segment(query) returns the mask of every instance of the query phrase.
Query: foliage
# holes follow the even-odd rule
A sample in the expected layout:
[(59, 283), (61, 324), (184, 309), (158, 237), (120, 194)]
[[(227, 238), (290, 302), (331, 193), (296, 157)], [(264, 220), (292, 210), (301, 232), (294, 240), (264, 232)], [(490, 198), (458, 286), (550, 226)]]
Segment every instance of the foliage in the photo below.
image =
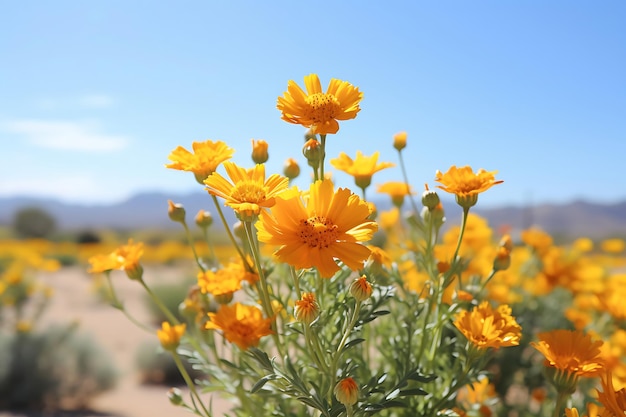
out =
[(36, 207), (29, 207), (18, 210), (16, 213), (13, 220), (13, 229), (17, 236), (24, 238), (42, 238), (49, 237), (54, 231), (56, 227), (56, 222), (53, 216), (43, 209)]

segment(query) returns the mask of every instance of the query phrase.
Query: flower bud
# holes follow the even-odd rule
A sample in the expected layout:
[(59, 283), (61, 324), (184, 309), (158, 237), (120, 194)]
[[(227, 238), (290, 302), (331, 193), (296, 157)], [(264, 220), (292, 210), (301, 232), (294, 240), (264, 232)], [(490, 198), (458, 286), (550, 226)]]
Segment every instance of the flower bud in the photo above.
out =
[(181, 390), (177, 388), (170, 388), (167, 395), (169, 400), (171, 404), (178, 406), (183, 404), (184, 402)]
[(242, 221), (237, 221), (233, 226), (233, 234), (243, 242), (247, 242), (246, 232), (243, 224)]
[(338, 382), (335, 387), (333, 392), (335, 396), (339, 402), (346, 406), (351, 406), (357, 403), (359, 390), (357, 383), (352, 377), (347, 377)]
[(203, 210), (199, 210), (195, 218), (195, 222), (197, 226), (203, 229), (207, 228), (211, 226), (213, 222), (212, 214), (208, 211)]
[(300, 172), (300, 168), (297, 162), (294, 158), (288, 158), (285, 162), (284, 167), (283, 174), (290, 180), (295, 178), (299, 176)]
[(318, 166), (319, 162), (322, 158), (322, 148), (320, 142), (315, 139), (309, 139), (304, 145), (302, 150), (303, 154), (306, 158), (310, 166), (314, 167)]
[(394, 148), (400, 151), (406, 147), (407, 135), (408, 137), (407, 132), (402, 131), (394, 135), (394, 145), (393, 143)]
[(268, 143), (264, 140), (261, 139), (257, 140), (252, 139), (252, 160), (257, 164), (262, 164), (266, 162), (269, 158), (268, 149)]
[(314, 293), (303, 293), (300, 300), (296, 301), (295, 304), (294, 315), (297, 320), (307, 325), (311, 323), (319, 316), (320, 312), (320, 308), (318, 304)]
[(142, 265), (138, 262), (132, 264), (125, 267), (124, 266), (124, 270), (128, 278), (132, 280), (141, 281), (143, 276), (143, 269)]
[(455, 199), (458, 205), (465, 209), (468, 209), (472, 207), (477, 203), (478, 199), (478, 194), (476, 193), (471, 194), (460, 195), (458, 194), (455, 195)]
[(425, 190), (422, 195), (422, 204), (426, 207), (431, 211), (435, 209), (436, 206), (440, 203), (440, 199), (436, 191), (433, 190), (429, 190), (427, 183), (425, 186)]
[(493, 271), (499, 271), (508, 269), (511, 263), (510, 252), (503, 246), (499, 246), (493, 264)]
[(511, 238), (510, 235), (506, 234), (501, 239), (499, 245), (504, 248), (509, 252), (511, 252), (513, 248), (513, 243)]
[(168, 200), (168, 216), (172, 221), (177, 222), (184, 223), (185, 221), (186, 212), (184, 208), (181, 204), (173, 203), (173, 200)]
[(360, 278), (355, 279), (352, 283), (349, 288), (351, 295), (359, 302), (363, 302), (371, 296), (372, 292), (372, 286), (367, 280), (366, 276), (362, 275)]

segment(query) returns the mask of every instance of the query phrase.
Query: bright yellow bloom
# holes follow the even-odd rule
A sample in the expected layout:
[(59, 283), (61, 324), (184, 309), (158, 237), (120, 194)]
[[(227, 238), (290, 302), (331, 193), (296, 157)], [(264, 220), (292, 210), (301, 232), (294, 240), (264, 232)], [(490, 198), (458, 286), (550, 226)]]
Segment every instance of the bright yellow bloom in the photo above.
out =
[(495, 180), (495, 175), (498, 171), (487, 171), (483, 169), (479, 169), (475, 174), (470, 166), (466, 166), (459, 168), (453, 165), (449, 169), (446, 173), (442, 173), (437, 169), (435, 180), (443, 185), (436, 186), (450, 194), (455, 194), (457, 203), (465, 208), (473, 206), (477, 201), (478, 195), (495, 185), (504, 182), (501, 180)]
[(515, 346), (519, 344), (521, 336), (521, 328), (512, 315), (511, 317), (511, 308), (507, 305), (500, 305), (495, 311), (487, 301), (483, 301), (479, 306), (473, 308), (471, 312), (467, 311), (461, 311), (457, 316), (454, 324), (474, 346), (480, 349), (493, 348), (497, 349), (501, 347)]
[(531, 345), (545, 356), (544, 366), (566, 372), (566, 373), (584, 377), (592, 377), (597, 375), (604, 367), (604, 362), (601, 356), (601, 347), (603, 343), (601, 340), (593, 341), (591, 336), (580, 331), (572, 331), (559, 329), (540, 333), (538, 334), (539, 342), (531, 342)]
[(211, 175), (204, 181), (210, 194), (225, 198), (225, 204), (233, 209), (242, 221), (254, 221), (262, 209), (274, 206), (275, 196), (288, 187), (288, 179), (276, 173), (265, 179), (265, 165), (259, 164), (250, 169), (242, 168), (231, 162), (225, 162), (224, 167), (232, 183), (216, 172)]
[(356, 157), (354, 160), (342, 151), (337, 158), (330, 160), (331, 165), (337, 169), (353, 176), (357, 186), (363, 189), (367, 188), (371, 183), (371, 179), (373, 174), (387, 168), (395, 166), (395, 164), (388, 162), (384, 162), (378, 163), (379, 153), (377, 150), (372, 156), (364, 156), (361, 151), (357, 151)]
[(89, 258), (88, 262), (91, 266), (88, 272), (91, 273), (100, 273), (113, 270), (119, 268), (119, 263), (117, 259), (113, 253), (104, 255), (102, 254), (95, 255)]
[(299, 124), (310, 129), (311, 134), (335, 134), (339, 129), (338, 120), (347, 120), (355, 118), (360, 109), (359, 104), (363, 97), (363, 93), (356, 87), (347, 82), (332, 78), (325, 94), (322, 90), (320, 80), (315, 73), (304, 77), (306, 92), (301, 89), (292, 79), (288, 83), (288, 88), (282, 97), (278, 97), (277, 107), (282, 113), (281, 118), (290, 123)]
[(609, 253), (616, 254), (623, 252), (626, 247), (626, 243), (623, 239), (615, 238), (607, 239), (601, 242), (601, 247), (602, 251)]
[(456, 400), (458, 405), (462, 406), (466, 410), (475, 409), (479, 406), (485, 406), (493, 401), (497, 396), (494, 385), (489, 380), (487, 377), (482, 377), (481, 379), (465, 386), (459, 390)]
[(173, 351), (177, 348), (180, 343), (181, 338), (185, 332), (186, 326), (184, 323), (182, 324), (172, 326), (167, 322), (162, 322), (162, 329), (157, 329), (157, 335), (160, 342), (162, 346), (165, 350)]
[(377, 193), (384, 193), (390, 196), (391, 199), (394, 206), (400, 207), (403, 205), (405, 196), (410, 195), (414, 195), (415, 193), (407, 183), (399, 181), (390, 181), (385, 183), (378, 186), (377, 189)]
[(90, 273), (99, 273), (119, 269), (125, 271), (129, 278), (134, 279), (140, 279), (143, 273), (143, 269), (139, 262), (144, 252), (143, 242), (134, 243), (130, 238), (127, 244), (119, 247), (109, 254), (103, 255), (95, 255), (87, 261), (91, 264)]
[(239, 303), (231, 305), (221, 305), (217, 313), (208, 313), (210, 321), (206, 323), (206, 329), (213, 330), (221, 330), (225, 338), (232, 343), (236, 344), (241, 350), (246, 350), (250, 347), (258, 345), (261, 338), (272, 333), (270, 326), (272, 319), (264, 319), (261, 311), (257, 307), (244, 305)]
[(197, 276), (198, 285), (202, 293), (209, 293), (216, 296), (231, 294), (241, 288), (241, 283), (245, 280), (252, 284), (256, 282), (259, 278), (257, 274), (247, 271), (241, 262), (237, 263), (232, 262), (215, 272), (208, 270), (204, 272), (200, 271)]
[(202, 184), (205, 179), (214, 172), (221, 163), (231, 158), (234, 154), (234, 150), (221, 141), (215, 141), (208, 140), (203, 142), (192, 142), (193, 153), (180, 146), (171, 152), (168, 158), (173, 163), (165, 164), (166, 168), (193, 172), (197, 181)]
[(339, 402), (347, 406), (355, 405), (358, 399), (359, 388), (355, 380), (351, 377), (347, 377), (339, 381), (334, 388), (334, 392), (335, 396)]
[(293, 189), (281, 195), (269, 212), (261, 212), (260, 221), (256, 223), (259, 241), (281, 246), (274, 254), (278, 259), (299, 269), (316, 267), (323, 278), (329, 278), (340, 269), (335, 260), (340, 259), (349, 269), (356, 270), (363, 266), (363, 261), (369, 257), (370, 250), (358, 242), (369, 241), (377, 229), (376, 223), (367, 219), (370, 214), (367, 203), (362, 200), (348, 189), (339, 188), (336, 192), (331, 181), (325, 180), (312, 183), (305, 203), (300, 193)]
[(606, 413), (602, 414), (602, 417), (623, 417), (626, 413), (626, 387), (619, 390), (615, 390), (611, 374), (608, 373), (602, 376), (602, 385), (603, 391), (598, 393), (598, 399), (606, 409)]
[(300, 300), (296, 301), (295, 304), (294, 315), (297, 320), (302, 322), (306, 324), (310, 324), (319, 316), (320, 312), (320, 308), (318, 304), (314, 293), (309, 292), (307, 293), (303, 293)]

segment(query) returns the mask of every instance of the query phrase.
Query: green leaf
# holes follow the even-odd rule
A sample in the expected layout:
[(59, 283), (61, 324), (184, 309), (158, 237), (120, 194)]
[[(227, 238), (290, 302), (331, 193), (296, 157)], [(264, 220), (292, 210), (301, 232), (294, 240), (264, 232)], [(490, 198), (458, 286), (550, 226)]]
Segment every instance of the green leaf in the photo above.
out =
[(420, 395), (420, 396), (429, 394), (428, 393), (428, 392), (420, 388), (412, 388), (414, 389), (409, 389), (400, 391), (399, 396), (415, 396)]
[(365, 341), (365, 339), (363, 338), (356, 338), (346, 343), (344, 347), (344, 350), (346, 350), (361, 343)]
[(250, 393), (255, 393), (261, 389), (268, 381), (276, 379), (278, 377), (274, 374), (263, 377), (258, 381), (257, 381), (250, 390)]

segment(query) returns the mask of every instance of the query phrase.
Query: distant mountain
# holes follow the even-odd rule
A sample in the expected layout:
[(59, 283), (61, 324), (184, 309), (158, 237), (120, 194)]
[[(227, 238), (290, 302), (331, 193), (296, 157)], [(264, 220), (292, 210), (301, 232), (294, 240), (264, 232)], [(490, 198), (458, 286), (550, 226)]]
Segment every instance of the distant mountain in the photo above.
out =
[[(0, 224), (10, 224), (16, 212), (24, 207), (39, 207), (51, 214), (57, 221), (59, 228), (69, 230), (110, 228), (117, 229), (175, 228), (179, 227), (167, 217), (168, 199), (183, 204), (187, 212), (188, 221), (193, 223), (193, 218), (200, 209), (208, 210), (214, 215), (216, 227), (221, 226), (211, 197), (204, 190), (193, 193), (177, 195), (156, 192), (140, 193), (125, 201), (117, 204), (86, 205), (65, 203), (52, 199), (41, 199), (29, 197), (18, 197), (0, 198)], [(486, 218), (495, 230), (505, 227), (515, 230), (525, 229), (532, 225), (539, 226), (550, 234), (571, 238), (584, 236), (592, 238), (601, 238), (609, 236), (626, 236), (626, 201), (613, 204), (598, 204), (580, 200), (567, 204), (546, 204), (529, 207), (511, 206), (484, 209), (479, 206), (471, 210)], [(443, 200), (448, 223), (457, 225), (460, 221), (460, 208), (451, 200)], [(231, 209), (224, 209), (229, 224), (233, 224), (236, 219)], [(389, 208), (387, 200), (375, 201), (380, 211)]]

